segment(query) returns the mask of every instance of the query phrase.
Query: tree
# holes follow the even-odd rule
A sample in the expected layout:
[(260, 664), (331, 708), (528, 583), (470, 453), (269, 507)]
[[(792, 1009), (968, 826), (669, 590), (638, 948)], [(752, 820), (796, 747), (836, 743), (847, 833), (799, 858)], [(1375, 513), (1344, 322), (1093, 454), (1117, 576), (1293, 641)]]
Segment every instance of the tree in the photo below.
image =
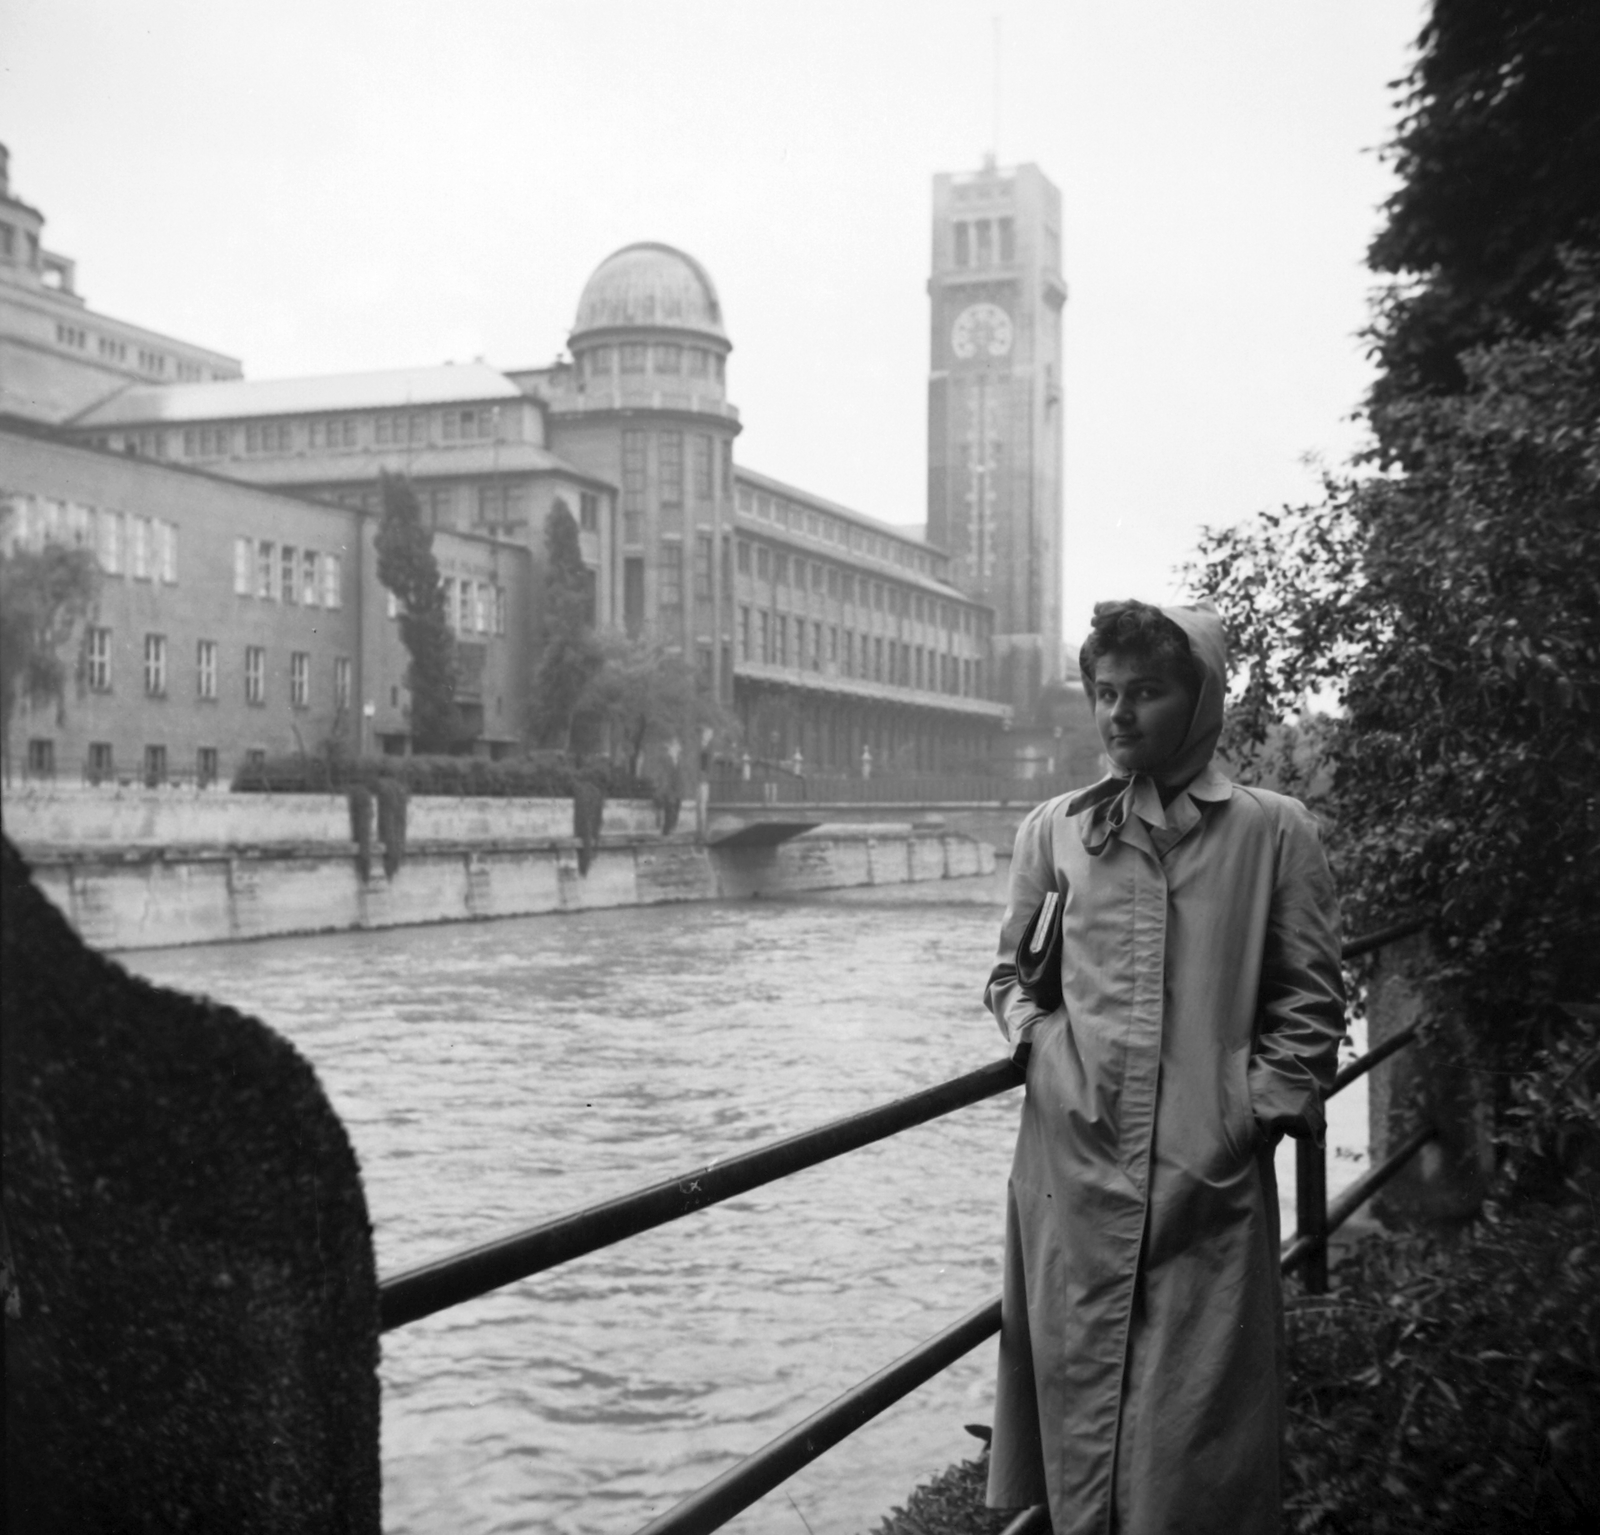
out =
[(1600, 901), (1600, 253), (1567, 253), (1565, 274), (1538, 298), (1556, 320), (1550, 338), (1508, 341), (1463, 353), (1464, 391), (1395, 402), (1389, 424), (1407, 472), (1330, 481), (1324, 501), (1207, 537), (1197, 575), (1234, 630), (1250, 669), (1233, 741), (1244, 757), (1310, 693), (1333, 693), (1340, 710), (1325, 738), (1336, 853), (1356, 930), (1419, 910), (1437, 912), (1446, 961), (1437, 977), (1490, 1055), (1511, 1068), (1563, 1031), (1600, 992), (1600, 951), (1592, 932)]
[(708, 726), (724, 735), (736, 727), (724, 709), (698, 685), (693, 669), (678, 656), (644, 642), (608, 634), (599, 643), (605, 662), (590, 683), (576, 709), (577, 717), (609, 727), (614, 747), (624, 750), (630, 773), (638, 776), (646, 748), (651, 742), (677, 738), (695, 749), (701, 728)]
[(79, 623), (88, 615), (98, 591), (99, 568), (91, 551), (48, 543), (39, 551), (16, 546), (0, 554), (0, 706), (6, 755), (9, 763), (10, 729), (18, 705), (25, 701), (31, 706), (54, 701), (60, 716), (68, 671), (63, 656)]
[(420, 752), (448, 751), (460, 736), (454, 702), (456, 675), (455, 642), (447, 621), (445, 590), (432, 549), (432, 532), (424, 523), (416, 496), (404, 475), (382, 473), (382, 520), (376, 539), (379, 581), (399, 599), (401, 639), (410, 657), (408, 683), (411, 693), (411, 733), (414, 748)]
[(1592, 247), (1600, 233), (1596, 207), (1600, 160), (1600, 9), (1589, 0), (1437, 0), (1421, 38), (1396, 139), (1387, 152), (1402, 182), (1386, 206), (1386, 223), (1369, 248), (1369, 266), (1397, 278), (1378, 302), (1371, 333), (1381, 372), (1369, 403), (1379, 451), (1392, 457), (1404, 445), (1405, 427), (1391, 413), (1411, 398), (1466, 390), (1465, 353), (1503, 340), (1544, 338), (1561, 325), (1552, 303), (1564, 245)]
[(537, 665), (533, 687), (531, 721), (534, 737), (541, 746), (571, 749), (574, 716), (580, 701), (606, 659), (594, 632), (592, 576), (582, 557), (577, 524), (565, 502), (556, 500), (545, 522), (545, 562), (537, 636)]

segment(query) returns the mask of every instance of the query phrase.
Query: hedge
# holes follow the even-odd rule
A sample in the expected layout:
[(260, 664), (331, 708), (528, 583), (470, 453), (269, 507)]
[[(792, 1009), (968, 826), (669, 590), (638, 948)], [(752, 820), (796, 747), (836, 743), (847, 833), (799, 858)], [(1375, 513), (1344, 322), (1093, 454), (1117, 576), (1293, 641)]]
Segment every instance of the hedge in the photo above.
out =
[(325, 758), (289, 754), (242, 766), (232, 780), (233, 791), (287, 794), (341, 792), (359, 784), (373, 790), (381, 778), (397, 780), (411, 795), (570, 799), (579, 780), (597, 786), (607, 799), (650, 799), (656, 793), (654, 784), (630, 774), (625, 766), (602, 760), (577, 766), (561, 761), (537, 760), (493, 761), (485, 758), (439, 755), (364, 758), (353, 761), (330, 761)]

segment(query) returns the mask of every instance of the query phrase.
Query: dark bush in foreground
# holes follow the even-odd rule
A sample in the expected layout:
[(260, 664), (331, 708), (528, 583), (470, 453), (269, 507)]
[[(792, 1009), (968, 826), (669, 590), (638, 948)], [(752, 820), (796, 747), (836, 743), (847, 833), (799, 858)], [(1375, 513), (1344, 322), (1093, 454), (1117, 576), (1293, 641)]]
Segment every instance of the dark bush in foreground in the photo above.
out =
[(993, 1511), (983, 1506), (988, 1462), (986, 1456), (953, 1465), (937, 1477), (917, 1488), (903, 1507), (897, 1507), (877, 1524), (871, 1535), (999, 1535), (1017, 1511)]
[(1593, 1207), (1574, 1205), (1561, 1212), (1539, 1207), (1514, 1215), (1493, 1211), (1454, 1242), (1370, 1238), (1340, 1264), (1336, 1295), (1293, 1300), (1288, 1315), (1290, 1373), (1286, 1492), (1288, 1527), (1299, 1535), (1425, 1535), (1522, 1535), (1591, 1530), (1600, 1522), (1600, 1230)]
[(569, 798), (579, 778), (595, 783), (609, 799), (651, 798), (654, 786), (629, 774), (624, 766), (601, 761), (575, 768), (566, 762), (537, 760), (503, 761), (445, 755), (367, 758), (354, 761), (331, 761), (322, 757), (286, 755), (239, 768), (231, 785), (235, 792), (312, 793), (337, 792), (359, 784), (371, 788), (383, 777), (394, 778), (412, 795), (546, 798)]

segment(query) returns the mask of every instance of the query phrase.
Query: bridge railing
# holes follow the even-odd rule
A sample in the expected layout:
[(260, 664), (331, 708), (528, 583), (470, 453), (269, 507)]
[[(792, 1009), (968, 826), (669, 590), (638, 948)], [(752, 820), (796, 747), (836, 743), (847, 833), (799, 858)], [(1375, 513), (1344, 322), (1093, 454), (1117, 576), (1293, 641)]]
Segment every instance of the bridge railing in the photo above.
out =
[(710, 802), (713, 809), (764, 805), (889, 804), (914, 805), (977, 804), (1030, 807), (1081, 785), (1080, 778), (1052, 777), (1025, 779), (988, 774), (875, 773), (869, 777), (848, 774), (801, 772), (775, 764), (753, 765), (749, 779), (735, 771), (714, 775), (710, 785)]
[[(779, 1179), (1023, 1085), (1025, 1072), (1009, 1060), (1000, 1060), (930, 1088), (393, 1275), (380, 1283), (380, 1329), (392, 1330)], [(638, 1535), (709, 1535), (860, 1427), (1001, 1330), (1001, 1299), (994, 1296), (759, 1449), (644, 1527)], [(1328, 1238), (1404, 1167), (1437, 1132), (1427, 1124), (1415, 1127), (1386, 1157), (1329, 1204), (1324, 1147), (1297, 1140), (1297, 1229), (1279, 1253), (1284, 1274), (1300, 1270), (1308, 1292), (1326, 1291)], [(1339, 1070), (1330, 1098), (1416, 1038), (1415, 1026), (1396, 1034)], [(1420, 919), (1390, 927), (1344, 944), (1342, 958), (1353, 959), (1426, 927)], [(1047, 1528), (1041, 1509), (1032, 1509), (1015, 1519), (1005, 1535)]]

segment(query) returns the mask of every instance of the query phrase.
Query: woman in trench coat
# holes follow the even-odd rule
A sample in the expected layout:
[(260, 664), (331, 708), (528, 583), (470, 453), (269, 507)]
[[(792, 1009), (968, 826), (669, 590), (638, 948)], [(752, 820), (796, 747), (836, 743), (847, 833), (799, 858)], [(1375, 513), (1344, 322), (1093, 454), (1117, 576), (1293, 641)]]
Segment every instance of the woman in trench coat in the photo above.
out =
[[(1313, 819), (1295, 799), (1233, 784), (1210, 761), (1221, 727), (1227, 656), (1220, 621), (1208, 609), (1162, 609), (1183, 632), (1202, 679), (1186, 738), (1161, 779), (1188, 785), (1165, 805), (1149, 777), (1118, 776), (1036, 808), (1018, 829), (998, 956), (985, 997), (1009, 1042), (1029, 1044), (1026, 1093), (1007, 1201), (1004, 1319), (988, 1495), (995, 1508), (1048, 1502), (1056, 1535), (1270, 1535), (1279, 1530), (1283, 1352), (1274, 1145), (1283, 1133), (1320, 1139), (1344, 1021), (1336, 899)], [(1029, 916), (1049, 888), (1063, 891), (1063, 1008), (1042, 1016), (1017, 986), (1015, 952)]]

